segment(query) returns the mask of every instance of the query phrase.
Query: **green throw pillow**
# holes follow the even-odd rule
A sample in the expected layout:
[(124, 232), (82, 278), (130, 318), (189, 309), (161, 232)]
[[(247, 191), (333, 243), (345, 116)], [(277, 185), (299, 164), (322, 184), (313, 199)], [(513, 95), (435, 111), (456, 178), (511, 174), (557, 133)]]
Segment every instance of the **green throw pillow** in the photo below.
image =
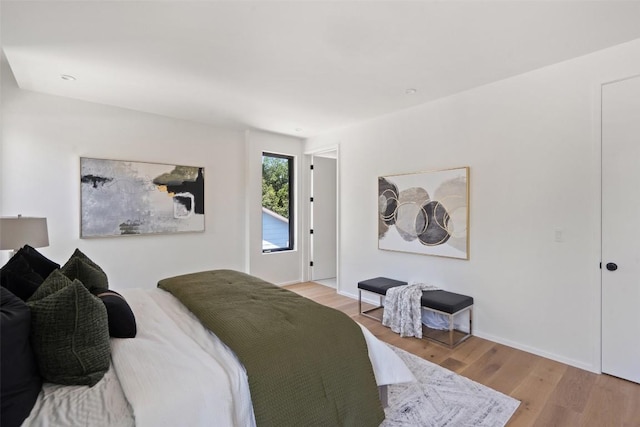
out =
[[(96, 269), (104, 273), (104, 272), (100, 266), (92, 260), (86, 255), (77, 248), (76, 248), (71, 257), (69, 258), (77, 258), (81, 259)], [(106, 272), (105, 275), (106, 277)]]
[(31, 312), (31, 341), (41, 375), (46, 381), (68, 385), (94, 385), (104, 376), (110, 365), (110, 349), (108, 323), (106, 308), (100, 299), (93, 296), (79, 280), (72, 281), (59, 273), (53, 272), (28, 301)]
[(76, 249), (70, 258), (61, 269), (62, 273), (70, 279), (72, 280), (77, 279), (85, 285), (89, 291), (106, 290), (108, 289), (108, 281), (106, 273), (101, 268), (78, 249)]
[(56, 269), (49, 275), (27, 301), (28, 302), (39, 300), (66, 287), (72, 282), (69, 278), (62, 274), (60, 270)]

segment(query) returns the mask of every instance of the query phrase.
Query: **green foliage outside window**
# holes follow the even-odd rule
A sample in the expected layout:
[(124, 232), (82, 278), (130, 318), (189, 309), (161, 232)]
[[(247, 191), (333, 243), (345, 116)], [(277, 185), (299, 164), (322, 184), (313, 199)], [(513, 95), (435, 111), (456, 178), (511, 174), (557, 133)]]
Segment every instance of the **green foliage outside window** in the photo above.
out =
[(289, 218), (289, 188), (290, 182), (289, 159), (285, 158), (267, 156), (263, 156), (262, 161), (262, 206), (286, 218)]

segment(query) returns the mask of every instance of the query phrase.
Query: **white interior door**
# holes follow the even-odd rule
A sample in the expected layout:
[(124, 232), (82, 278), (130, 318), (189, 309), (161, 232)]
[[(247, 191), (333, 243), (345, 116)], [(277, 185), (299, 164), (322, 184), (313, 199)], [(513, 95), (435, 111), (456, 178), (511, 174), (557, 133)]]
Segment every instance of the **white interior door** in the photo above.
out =
[(312, 255), (311, 280), (322, 280), (336, 277), (337, 235), (337, 170), (336, 166), (337, 162), (336, 158), (313, 156), (312, 198), (312, 226), (313, 232), (311, 236), (312, 248)]
[(602, 96), (602, 372), (640, 383), (640, 76), (617, 82), (603, 85)]

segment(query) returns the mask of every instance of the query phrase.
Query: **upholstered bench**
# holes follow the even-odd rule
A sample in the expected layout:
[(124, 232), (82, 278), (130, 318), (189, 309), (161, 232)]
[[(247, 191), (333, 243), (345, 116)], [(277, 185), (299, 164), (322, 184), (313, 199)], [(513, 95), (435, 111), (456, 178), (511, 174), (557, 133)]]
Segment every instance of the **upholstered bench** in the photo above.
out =
[[(472, 311), (474, 301), (472, 297), (442, 290), (437, 290), (433, 291), (424, 291), (421, 298), (421, 306), (427, 310), (441, 314), (447, 317), (449, 326), (448, 331), (444, 331), (432, 330), (427, 333), (423, 333), (423, 337), (447, 345), (452, 348), (467, 339), (472, 335)], [(386, 295), (388, 289), (398, 286), (406, 285), (408, 283), (383, 277), (376, 278), (358, 282), (359, 298), (359, 312), (364, 316), (380, 321), (380, 318), (368, 314), (375, 310), (383, 309), (382, 297)], [(376, 307), (363, 311), (362, 308), (362, 291), (374, 293), (378, 295), (379, 299), (379, 303)], [(454, 317), (459, 314), (468, 311), (469, 325), (468, 332), (457, 330), (454, 325)]]

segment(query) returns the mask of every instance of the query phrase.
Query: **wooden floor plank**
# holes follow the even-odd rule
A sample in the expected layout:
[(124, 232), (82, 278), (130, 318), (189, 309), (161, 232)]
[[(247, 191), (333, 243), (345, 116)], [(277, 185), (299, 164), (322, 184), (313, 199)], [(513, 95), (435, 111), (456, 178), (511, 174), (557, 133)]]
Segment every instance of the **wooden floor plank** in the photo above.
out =
[(461, 372), (462, 375), (475, 381), (486, 384), (493, 380), (495, 376), (501, 374), (498, 372), (514, 355), (513, 351), (509, 348), (500, 344), (496, 344), (477, 361), (477, 362), (470, 365)]
[(543, 409), (540, 414), (536, 419), (533, 427), (556, 427), (579, 426), (581, 417), (579, 413), (570, 409), (549, 402)]
[(552, 402), (560, 406), (582, 413), (591, 395), (591, 391), (598, 375), (573, 367), (568, 367), (565, 373), (550, 398)]
[[(391, 344), (520, 400), (521, 404), (507, 426), (512, 427), (575, 427), (640, 427), (640, 385), (609, 376), (596, 374), (473, 336), (454, 349), (429, 341), (412, 338), (402, 338), (380, 323), (359, 314), (357, 301), (336, 293), (335, 289), (310, 282), (286, 286), (286, 288), (325, 305), (338, 309), (363, 325), (381, 340)], [(363, 303), (363, 307), (373, 307)]]
[(535, 424), (537, 418), (541, 415), (549, 397), (566, 371), (567, 366), (551, 360), (540, 358), (534, 368), (509, 395), (521, 401), (520, 405), (516, 412), (508, 424), (509, 427), (531, 426)]
[(640, 427), (640, 391), (638, 387), (638, 384), (616, 378), (619, 387), (623, 388), (625, 395), (629, 397), (629, 399), (626, 410), (624, 415), (623, 424), (624, 427)]
[(441, 366), (454, 372), (459, 373), (467, 367), (468, 365), (454, 358), (450, 357), (448, 357), (438, 364)]
[(455, 359), (467, 365), (475, 362), (485, 354), (496, 343), (476, 337), (470, 337), (464, 344), (457, 347), (455, 353)]
[[(512, 355), (506, 362), (502, 364), (491, 379), (484, 384), (503, 393), (508, 394), (512, 392), (533, 370), (539, 361), (539, 357), (532, 354), (506, 347)], [(464, 375), (464, 371), (461, 373)]]
[[(603, 426), (607, 425), (622, 426), (625, 424), (625, 418), (634, 400), (634, 393), (629, 393), (626, 382), (617, 378), (605, 375), (596, 375), (592, 389), (582, 417), (582, 424), (585, 426)], [(634, 419), (635, 425), (640, 425), (640, 419)]]

